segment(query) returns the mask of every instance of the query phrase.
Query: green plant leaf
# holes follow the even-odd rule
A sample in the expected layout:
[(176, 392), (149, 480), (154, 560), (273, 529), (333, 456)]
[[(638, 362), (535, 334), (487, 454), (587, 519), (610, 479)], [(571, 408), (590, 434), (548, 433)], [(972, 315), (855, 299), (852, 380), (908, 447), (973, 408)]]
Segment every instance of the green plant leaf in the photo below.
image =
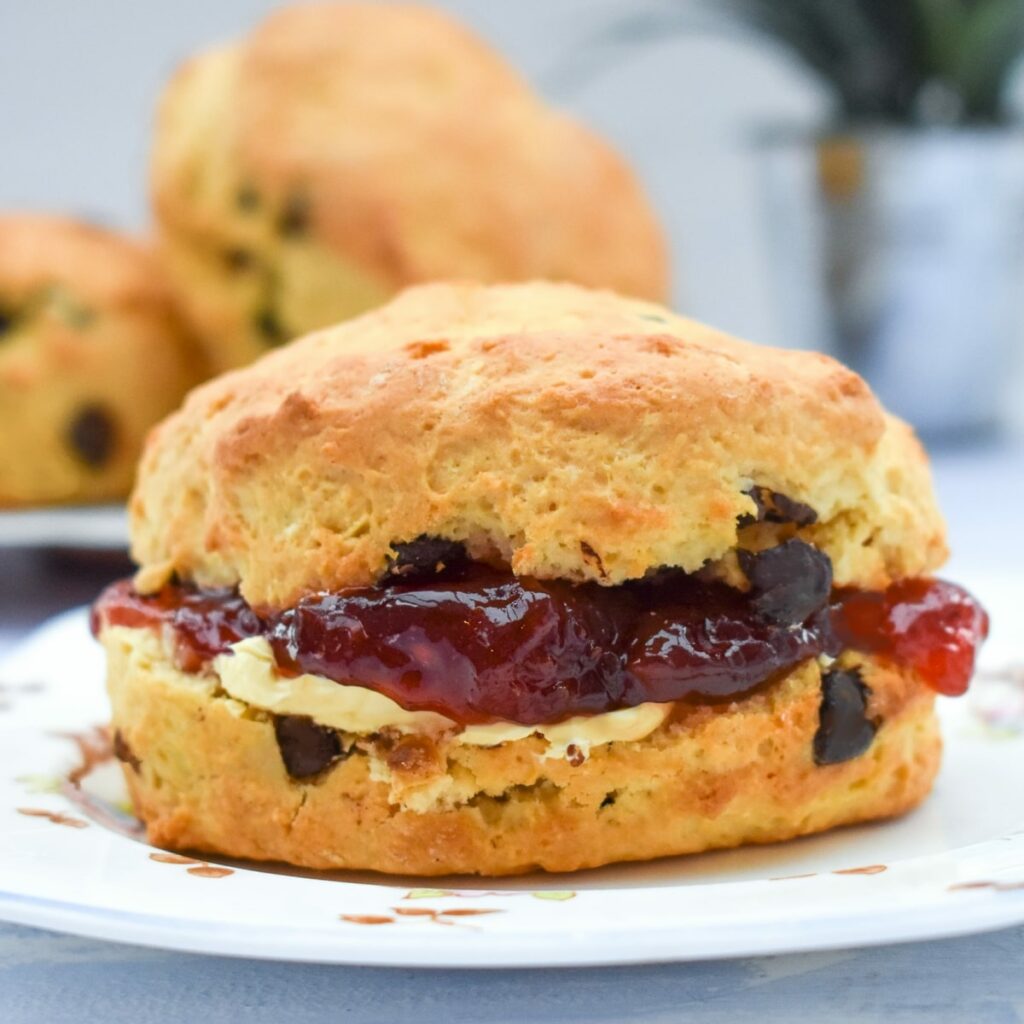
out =
[[(1002, 99), (1009, 73), (1024, 51), (1024, 0), (702, 0), (647, 0), (616, 21), (594, 41), (608, 59), (609, 52), (663, 39), (668, 35), (731, 31), (758, 37), (790, 55), (829, 87), (842, 114), (848, 122), (921, 123), (991, 122), (1003, 119)], [(584, 46), (576, 59), (578, 80), (587, 77), (578, 70), (595, 67)]]
[(919, 120), (926, 112), (920, 101), (926, 90), (941, 90), (951, 98), (951, 117), (969, 121), (992, 121), (1000, 118), (1002, 96), (1010, 70), (1024, 50), (1024, 0), (721, 0), (717, 9), (738, 23), (783, 47), (830, 86), (848, 120), (880, 119), (908, 123)]
[(969, 12), (965, 8), (963, 0), (913, 0), (920, 25), (925, 57), (924, 61), (930, 75), (937, 75), (947, 79), (953, 79), (959, 44)]
[(1010, 71), (1024, 48), (1024, 4), (1019, 0), (986, 0), (979, 4), (964, 25), (950, 75), (963, 96), (967, 117), (977, 120), (1000, 120), (1003, 94)]

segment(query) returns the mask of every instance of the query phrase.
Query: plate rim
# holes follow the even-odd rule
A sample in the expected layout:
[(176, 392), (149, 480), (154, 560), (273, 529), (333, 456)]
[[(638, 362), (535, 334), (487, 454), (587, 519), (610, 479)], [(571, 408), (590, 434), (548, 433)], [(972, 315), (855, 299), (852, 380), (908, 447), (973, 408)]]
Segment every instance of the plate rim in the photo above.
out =
[(76, 549), (102, 551), (127, 551), (129, 544), (126, 502), (113, 501), (88, 505), (60, 505), (23, 508), (0, 508), (0, 550), (35, 548), (48, 549)]
[[(950, 913), (934, 905), (914, 911), (883, 936), (870, 927), (880, 919), (873, 912), (839, 915), (815, 922), (802, 938), (796, 930), (800, 920), (789, 923), (789, 936), (785, 941), (769, 940), (762, 930), (763, 942), (735, 937), (748, 928), (744, 923), (711, 927), (713, 940), (706, 951), (668, 949), (666, 941), (681, 930), (670, 926), (655, 932), (645, 928), (616, 933), (616, 939), (635, 939), (636, 945), (627, 952), (608, 953), (593, 945), (590, 950), (536, 957), (536, 934), (490, 936), (501, 944), (486, 957), (459, 959), (439, 941), (423, 943), (423, 931), (396, 932), (382, 947), (366, 943), (366, 933), (341, 930), (331, 935), (324, 949), (314, 951), (301, 942), (270, 946), (259, 931), (246, 932), (243, 925), (211, 926), (209, 922), (105, 908), (99, 909), (65, 901), (0, 891), (0, 919), (16, 924), (44, 928), (78, 936), (171, 951), (267, 961), (423, 969), (550, 969), (716, 961), (852, 948), (866, 948), (954, 938), (1014, 927), (1024, 922), (1024, 892), (987, 894), (987, 898), (963, 901), (956, 922), (950, 926)], [(286, 936), (324, 938), (324, 933), (295, 928), (283, 930)], [(234, 936), (230, 944), (216, 944), (215, 937), (221, 931)], [(850, 935), (850, 923), (864, 924), (863, 935)], [(934, 918), (942, 925), (936, 932)]]

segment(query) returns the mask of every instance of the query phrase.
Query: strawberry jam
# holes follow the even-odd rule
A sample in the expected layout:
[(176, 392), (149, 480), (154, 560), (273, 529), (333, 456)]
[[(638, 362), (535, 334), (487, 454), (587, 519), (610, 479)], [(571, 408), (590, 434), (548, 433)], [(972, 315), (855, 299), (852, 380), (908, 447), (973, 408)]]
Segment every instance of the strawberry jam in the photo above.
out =
[[(310, 595), (283, 612), (260, 616), (233, 590), (213, 590), (172, 583), (150, 597), (137, 594), (128, 580), (111, 586), (96, 603), (93, 626), (163, 627), (172, 634), (180, 667), (194, 672), (244, 637), (266, 636), (285, 674), (311, 673), (382, 692), (408, 710), (433, 710), (463, 724), (505, 721), (536, 725), (633, 706), (649, 701), (711, 701), (739, 697), (809, 658), (853, 648), (911, 666), (925, 682), (943, 694), (963, 693), (972, 674), (975, 652), (988, 631), (986, 614), (964, 589), (938, 580), (906, 580), (881, 593), (831, 589), (831, 568), (826, 557), (801, 541), (743, 559), (750, 591), (674, 571), (613, 587), (526, 578), (468, 562), (442, 567), (433, 575), (391, 576), (382, 585)], [(786, 576), (787, 562), (801, 577)]]
[(134, 628), (167, 627), (173, 642), (178, 666), (186, 671), (195, 672), (235, 643), (245, 638), (260, 635), (264, 624), (237, 591), (229, 588), (203, 589), (169, 584), (155, 594), (144, 596), (136, 593), (131, 580), (122, 580), (107, 588), (92, 609), (91, 627), (95, 636), (104, 624), (125, 626)]
[(841, 646), (884, 657), (894, 663), (912, 666), (919, 677), (938, 693), (956, 697), (966, 691), (973, 673), (977, 649), (988, 635), (989, 621), (985, 611), (965, 589), (945, 581), (930, 579), (911, 579), (894, 584), (884, 592), (840, 591), (832, 612), (833, 630)]

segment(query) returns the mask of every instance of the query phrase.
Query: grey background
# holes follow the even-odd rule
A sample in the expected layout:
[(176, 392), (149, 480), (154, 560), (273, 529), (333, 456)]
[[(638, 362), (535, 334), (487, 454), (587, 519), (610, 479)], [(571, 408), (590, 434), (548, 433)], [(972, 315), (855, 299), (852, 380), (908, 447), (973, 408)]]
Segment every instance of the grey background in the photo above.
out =
[[(755, 168), (747, 143), (750, 130), (765, 120), (808, 121), (825, 107), (819, 88), (777, 55), (736, 37), (704, 32), (672, 35), (637, 48), (603, 48), (594, 44), (619, 17), (661, 7), (692, 8), (688, 0), (442, 0), (437, 4), (462, 17), (517, 64), (542, 91), (610, 137), (630, 156), (670, 230), (676, 273), (676, 304), (692, 315), (754, 339), (784, 345), (773, 304)], [(176, 65), (193, 50), (237, 35), (280, 4), (265, 0), (177, 0), (171, 4), (129, 0), (0, 0), (0, 207), (55, 209), (83, 214), (121, 227), (144, 228), (147, 223), (145, 175), (152, 112), (162, 85)], [(591, 74), (581, 83), (573, 72), (584, 55)]]
[(845, 1024), (1019, 1024), (1024, 1010), (1024, 930), (918, 945), (697, 964), (553, 971), (418, 971), (265, 963), (161, 953), (0, 925), (0, 1018), (7, 1024), (155, 1024), (166, 1021), (209, 1024), (537, 1024)]

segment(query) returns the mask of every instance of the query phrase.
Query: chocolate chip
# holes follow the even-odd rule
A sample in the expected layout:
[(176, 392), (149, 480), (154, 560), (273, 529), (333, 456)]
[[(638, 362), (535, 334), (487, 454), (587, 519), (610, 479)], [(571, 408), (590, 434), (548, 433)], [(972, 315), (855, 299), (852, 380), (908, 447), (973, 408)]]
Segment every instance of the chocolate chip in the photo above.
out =
[(822, 677), (822, 698), (819, 714), (819, 726), (813, 741), (814, 762), (820, 766), (842, 763), (856, 758), (869, 748), (877, 731), (877, 724), (867, 719), (867, 707), (870, 691), (856, 670), (833, 669)]
[(255, 261), (253, 254), (249, 250), (239, 247), (232, 247), (224, 251), (223, 257), (226, 267), (233, 272), (240, 272), (249, 269), (254, 265)]
[(81, 408), (69, 426), (66, 437), (69, 444), (81, 460), (89, 466), (95, 469), (101, 468), (109, 459), (114, 451), (116, 439), (116, 430), (114, 420), (107, 410), (99, 405), (93, 404)]
[(767, 509), (766, 517), (768, 522), (792, 523), (798, 526), (807, 526), (816, 523), (818, 519), (818, 515), (815, 509), (806, 504), (793, 500), (782, 494), (769, 491), (766, 503)]
[(15, 316), (11, 312), (0, 309), (0, 337), (12, 330), (15, 324), (16, 320)]
[(114, 756), (121, 762), (129, 765), (137, 773), (141, 770), (141, 761), (134, 753), (122, 734), (120, 730), (115, 730), (113, 738), (112, 749)]
[(799, 539), (792, 539), (780, 545), (755, 553), (741, 550), (737, 552), (740, 565), (751, 585), (752, 606), (761, 618), (776, 624), (797, 624), (805, 622), (813, 613), (824, 607), (830, 596), (832, 584), (832, 569), (830, 560), (826, 554)]
[(259, 208), (260, 202), (260, 197), (256, 190), (250, 185), (244, 185), (238, 189), (236, 196), (236, 203), (239, 209), (245, 212), (252, 212)]
[(582, 749), (575, 744), (569, 744), (566, 748), (566, 759), (571, 766), (578, 767), (585, 763), (586, 757)]
[(287, 334), (274, 309), (266, 308), (257, 312), (253, 320), (253, 324), (256, 330), (268, 344), (277, 346), (287, 340)]
[(435, 575), (446, 569), (458, 569), (465, 565), (467, 557), (463, 543), (426, 535), (421, 535), (410, 542), (392, 544), (393, 556), (389, 556), (386, 573), (383, 582), (410, 582)]
[(799, 526), (808, 526), (818, 521), (817, 512), (808, 505), (794, 500), (782, 494), (761, 486), (754, 486), (744, 493), (754, 501), (757, 510), (755, 514), (745, 514), (738, 519), (738, 526), (742, 528), (758, 522), (767, 522), (780, 524), (789, 523)]
[(606, 578), (607, 574), (601, 557), (595, 549), (587, 541), (580, 540), (580, 548), (584, 561), (593, 566), (602, 578)]
[(291, 238), (301, 237), (307, 233), (310, 222), (310, 212), (308, 200), (304, 195), (295, 194), (288, 198), (278, 220), (278, 232), (282, 237)]
[(310, 717), (293, 715), (275, 716), (274, 723), (275, 735), (284, 766), (291, 778), (302, 779), (316, 776), (342, 757), (341, 743), (335, 731), (317, 724)]
[(429, 737), (412, 735), (402, 738), (388, 753), (385, 760), (392, 771), (410, 774), (428, 772), (438, 761), (437, 747)]

